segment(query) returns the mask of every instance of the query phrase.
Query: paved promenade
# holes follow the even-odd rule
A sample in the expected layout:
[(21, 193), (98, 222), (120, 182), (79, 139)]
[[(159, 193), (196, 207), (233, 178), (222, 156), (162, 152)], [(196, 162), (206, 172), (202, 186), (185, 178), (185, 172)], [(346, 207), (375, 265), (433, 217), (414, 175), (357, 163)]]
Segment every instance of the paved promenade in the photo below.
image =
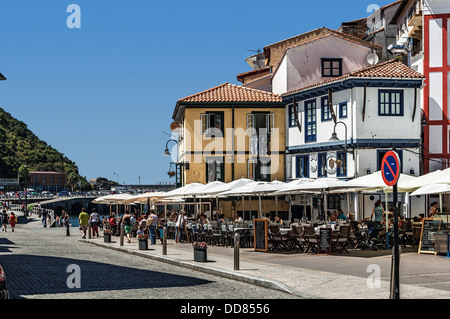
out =
[[(172, 240), (168, 240), (167, 255), (162, 255), (162, 246), (158, 239), (156, 245), (149, 245), (149, 250), (138, 250), (137, 238), (133, 238), (131, 243), (124, 242), (122, 247), (120, 243), (120, 237), (113, 237), (111, 243), (105, 243), (102, 237), (89, 239), (78, 239), (86, 243), (158, 260), (204, 272), (288, 292), (305, 298), (382, 299), (389, 299), (390, 293), (390, 276), (392, 255), (390, 251), (371, 251), (349, 250), (349, 254), (345, 253), (336, 255), (317, 255), (289, 252), (273, 252), (267, 253), (257, 252), (249, 248), (241, 248), (239, 270), (234, 270), (234, 249), (229, 247), (213, 246), (208, 247), (208, 263), (193, 262), (193, 251), (190, 243), (176, 243)], [(402, 299), (445, 299), (450, 298), (450, 259), (432, 254), (419, 254), (411, 248), (405, 248), (402, 252), (400, 263), (401, 282), (400, 295)], [(377, 275), (381, 282), (377, 287), (376, 282), (370, 279)], [(72, 229), (73, 234), (78, 237), (78, 231)]]
[[(208, 263), (194, 262), (192, 246), (188, 243), (176, 243), (172, 240), (168, 240), (167, 255), (162, 255), (162, 246), (158, 239), (156, 245), (150, 245), (148, 250), (138, 250), (138, 238), (133, 238), (131, 243), (124, 242), (121, 247), (120, 238), (113, 236), (111, 243), (105, 243), (102, 236), (90, 239), (82, 239), (77, 228), (70, 228), (70, 237), (66, 237), (66, 228), (45, 229), (37, 223), (30, 223), (30, 227), (39, 227), (39, 232), (48, 237), (54, 237), (57, 242), (65, 238), (86, 245), (94, 245), (103, 249), (110, 249), (124, 254), (136, 255), (206, 273), (257, 285), (289, 293), (298, 298), (357, 299), (388, 299), (390, 294), (391, 251), (363, 251), (349, 249), (349, 254), (345, 253), (336, 255), (318, 255), (288, 252), (272, 252), (268, 253), (256, 252), (250, 248), (240, 248), (240, 270), (234, 270), (234, 249), (229, 247), (213, 246), (208, 247)], [(417, 254), (417, 250), (407, 248), (402, 250), (400, 261), (400, 298), (405, 299), (450, 299), (450, 259), (432, 254)], [(371, 278), (380, 278), (380, 286), (375, 285)], [(33, 215), (32, 219), (38, 219)]]

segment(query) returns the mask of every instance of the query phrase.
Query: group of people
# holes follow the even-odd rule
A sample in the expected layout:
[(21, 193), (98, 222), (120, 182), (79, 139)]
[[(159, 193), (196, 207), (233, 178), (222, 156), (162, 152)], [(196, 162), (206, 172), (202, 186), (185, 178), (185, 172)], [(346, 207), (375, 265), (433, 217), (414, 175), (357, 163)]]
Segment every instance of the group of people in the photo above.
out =
[(84, 207), (79, 215), (79, 229), (83, 239), (85, 239), (90, 224), (92, 231), (92, 237), (99, 237), (99, 227), (110, 230), (112, 234), (119, 235), (121, 225), (123, 225), (124, 233), (129, 244), (131, 241), (131, 237), (146, 235), (148, 235), (152, 245), (156, 244), (156, 234), (157, 228), (161, 221), (158, 215), (152, 210), (146, 214), (141, 214), (136, 210), (132, 213), (127, 209), (122, 217), (116, 217), (114, 213), (112, 213), (107, 217), (102, 219), (94, 207), (89, 215)]
[(7, 210), (4, 208), (3, 208), (1, 213), (2, 231), (8, 232), (7, 231), (7, 227), (8, 223), (11, 227), (13, 233), (15, 229), (15, 225), (17, 221), (17, 216), (12, 211), (8, 216)]

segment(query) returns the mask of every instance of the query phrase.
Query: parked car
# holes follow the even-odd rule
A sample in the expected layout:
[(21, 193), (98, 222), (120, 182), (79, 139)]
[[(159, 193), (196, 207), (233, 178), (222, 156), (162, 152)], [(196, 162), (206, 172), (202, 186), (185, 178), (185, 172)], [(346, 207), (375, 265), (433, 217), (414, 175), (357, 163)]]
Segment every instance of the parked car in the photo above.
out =
[(0, 299), (9, 299), (9, 294), (7, 288), (6, 281), (6, 277), (3, 269), (0, 264)]

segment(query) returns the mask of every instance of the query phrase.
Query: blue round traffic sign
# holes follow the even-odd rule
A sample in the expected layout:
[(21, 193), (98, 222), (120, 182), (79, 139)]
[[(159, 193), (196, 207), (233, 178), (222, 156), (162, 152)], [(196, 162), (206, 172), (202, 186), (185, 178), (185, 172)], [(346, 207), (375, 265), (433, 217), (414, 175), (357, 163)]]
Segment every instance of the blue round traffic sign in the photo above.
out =
[(397, 182), (400, 176), (400, 162), (399, 157), (397, 153), (393, 151), (388, 151), (384, 156), (381, 165), (381, 173), (384, 183), (388, 186), (394, 186)]

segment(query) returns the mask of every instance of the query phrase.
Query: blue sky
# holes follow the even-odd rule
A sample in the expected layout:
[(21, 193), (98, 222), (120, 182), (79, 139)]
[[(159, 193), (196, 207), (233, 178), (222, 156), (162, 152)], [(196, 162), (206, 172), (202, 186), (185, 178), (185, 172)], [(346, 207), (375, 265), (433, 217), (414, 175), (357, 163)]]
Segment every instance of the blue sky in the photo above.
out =
[[(175, 182), (167, 174), (170, 159), (161, 155), (169, 136), (173, 110), (178, 99), (210, 88), (225, 82), (237, 84), (236, 75), (251, 69), (244, 59), (266, 45), (324, 26), (336, 30), (342, 22), (354, 20), (368, 16), (367, 7), (372, 4), (383, 6), (394, 1), (342, 0), (303, 1), (233, 0), (224, 1), (210, 0), (173, 0), (163, 1), (141, 0), (2, 0), (0, 4), (0, 72), (9, 79), (0, 83), (0, 106), (16, 118), (26, 123), (37, 136), (67, 156), (77, 164), (81, 175), (89, 179), (104, 177), (127, 184), (140, 184), (151, 184), (159, 182)], [(69, 4), (78, 4), (81, 10), (81, 29), (67, 28), (66, 21), (70, 14), (66, 10)]]

